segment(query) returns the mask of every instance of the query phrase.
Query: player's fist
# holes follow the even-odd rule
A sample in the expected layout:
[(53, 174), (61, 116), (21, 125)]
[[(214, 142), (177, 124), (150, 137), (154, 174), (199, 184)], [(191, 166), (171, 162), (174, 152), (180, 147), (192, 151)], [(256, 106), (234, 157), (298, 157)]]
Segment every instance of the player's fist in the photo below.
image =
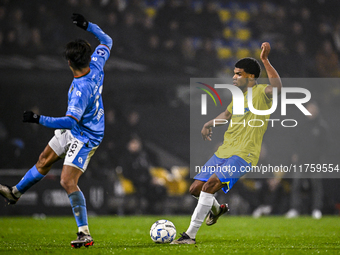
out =
[(74, 24), (81, 28), (85, 30), (87, 30), (88, 25), (88, 21), (85, 19), (83, 15), (75, 13), (73, 13), (72, 17), (71, 17), (73, 21)]
[(204, 141), (206, 140), (211, 141), (212, 139), (211, 140), (212, 134), (212, 129), (211, 127), (207, 127), (204, 125), (201, 131), (201, 134)]
[(261, 60), (264, 61), (262, 60), (267, 60), (271, 49), (270, 44), (267, 42), (263, 42), (261, 46), (261, 51), (262, 49), (260, 56)]
[(33, 113), (35, 112), (29, 111), (24, 111), (23, 116), (23, 122), (26, 122), (39, 124), (40, 115)]

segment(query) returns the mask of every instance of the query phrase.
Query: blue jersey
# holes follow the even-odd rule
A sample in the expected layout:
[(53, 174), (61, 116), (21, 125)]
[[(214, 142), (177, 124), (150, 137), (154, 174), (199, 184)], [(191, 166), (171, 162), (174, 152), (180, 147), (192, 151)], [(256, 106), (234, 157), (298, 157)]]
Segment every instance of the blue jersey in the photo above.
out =
[(110, 50), (112, 46), (112, 39), (107, 35), (96, 25), (90, 22), (89, 23), (87, 30), (95, 35), (99, 39), (101, 44), (97, 47), (91, 57), (91, 60), (88, 72), (79, 77), (75, 77), (70, 87), (68, 94), (68, 107), (65, 117), (55, 118), (41, 115), (39, 121), (40, 124), (50, 128), (66, 129), (70, 129), (74, 137), (75, 137), (89, 146), (98, 146), (102, 140), (104, 135), (104, 108), (101, 94), (103, 89), (104, 72), (103, 69), (106, 62), (110, 55)]
[(99, 145), (103, 138), (104, 134), (104, 107), (102, 97), (104, 74), (103, 68), (110, 54), (109, 48), (105, 45), (99, 45), (95, 50), (91, 57), (90, 68), (89, 72), (80, 77), (75, 77), (70, 87), (68, 95), (68, 106), (66, 115), (76, 119), (78, 123), (70, 130), (74, 137), (85, 143), (89, 143), (93, 146)]

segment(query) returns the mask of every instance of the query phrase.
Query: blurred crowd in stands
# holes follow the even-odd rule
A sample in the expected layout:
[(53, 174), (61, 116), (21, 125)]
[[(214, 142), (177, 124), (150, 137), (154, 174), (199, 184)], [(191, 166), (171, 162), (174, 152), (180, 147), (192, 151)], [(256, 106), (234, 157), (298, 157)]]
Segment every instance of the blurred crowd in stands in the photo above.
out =
[(235, 59), (247, 56), (259, 57), (261, 41), (269, 41), (272, 45), (273, 51), (270, 57), (275, 66), (279, 70), (282, 77), (339, 77), (340, 31), (340, 19), (337, 12), (340, 8), (340, 1), (324, 0), (310, 1), (306, 0), (268, 1), (259, 0), (249, 1), (242, 0), (238, 1), (168, 0), (73, 0), (48, 1), (0, 0), (0, 54), (11, 54), (31, 56), (61, 53), (63, 45), (74, 37), (74, 29), (70, 24), (70, 16), (72, 12), (82, 13), (89, 20), (99, 24), (115, 41), (113, 51), (116, 56), (157, 67), (189, 72), (203, 76), (211, 77), (221, 73), (231, 74)]
[[(340, 1), (330, 0), (266, 0), (240, 0), (236, 1), (218, 0), (73, 0), (46, 1), (0, 0), (0, 55), (16, 55), (29, 58), (35, 58), (39, 55), (61, 55), (65, 44), (76, 37), (84, 37), (84, 33), (70, 24), (72, 12), (82, 13), (88, 20), (97, 24), (114, 39), (113, 56), (149, 66), (148, 71), (155, 74), (160, 70), (167, 70), (175, 74), (183, 72), (194, 77), (232, 76), (235, 61), (240, 58), (251, 57), (259, 59), (261, 42), (268, 41), (272, 46), (270, 60), (283, 78), (298, 77), (340, 77), (340, 58)], [(123, 168), (122, 174), (133, 182), (139, 196), (149, 200), (147, 206), (167, 193), (154, 179), (149, 173), (150, 166), (161, 166), (156, 154), (145, 145), (145, 132), (141, 133), (140, 116), (134, 105), (123, 113), (118, 105), (106, 105), (106, 131), (105, 138), (89, 167), (90, 176), (94, 178), (103, 172), (90, 170), (108, 167), (112, 169)], [(13, 121), (7, 124), (0, 118), (0, 142), (1, 168), (17, 169), (30, 167), (53, 134), (39, 125), (19, 125), (20, 120), (15, 117)], [(291, 207), (287, 198), (289, 191), (289, 183), (273, 178), (261, 182), (261, 188), (254, 182), (240, 181), (238, 193), (247, 192), (247, 186), (252, 194), (258, 194), (258, 200), (239, 213), (254, 211), (256, 217), (266, 214), (282, 214)], [(178, 136), (170, 133), (172, 126), (161, 130), (167, 133), (167, 144), (175, 143), (174, 148), (188, 146), (190, 144), (178, 145)], [(325, 102), (332, 102), (330, 95), (339, 97), (340, 91), (338, 87), (329, 89)], [(178, 120), (178, 113), (165, 114), (166, 117)], [(3, 101), (13, 103), (18, 98), (14, 96)], [(93, 40), (89, 37), (90, 44), (96, 45), (97, 41)], [(136, 171), (140, 175), (134, 180)], [(39, 108), (32, 110), (39, 114)], [(148, 128), (144, 121), (144, 131)], [(164, 143), (163, 135), (159, 140)], [(269, 210), (267, 206), (273, 205)], [(164, 121), (164, 125), (170, 124)]]

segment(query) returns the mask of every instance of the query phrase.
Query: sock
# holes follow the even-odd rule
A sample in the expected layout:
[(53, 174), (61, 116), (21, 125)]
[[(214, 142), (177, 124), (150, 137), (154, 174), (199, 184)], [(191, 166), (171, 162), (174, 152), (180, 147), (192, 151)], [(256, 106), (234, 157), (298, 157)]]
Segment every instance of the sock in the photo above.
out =
[(210, 210), (213, 204), (214, 196), (213, 194), (208, 193), (201, 191), (197, 206), (196, 207), (192, 216), (191, 219), (190, 225), (186, 232), (190, 238), (195, 239), (196, 235), (206, 216)]
[(20, 198), (22, 194), (17, 188), (18, 187), (14, 186), (12, 188), (12, 193), (13, 193), (15, 197)]
[[(24, 176), (19, 183), (15, 186), (16, 188), (20, 193), (21, 194), (23, 194), (30, 188), (35, 184), (41, 180), (45, 175), (40, 174), (37, 169), (35, 165), (24, 175)], [(16, 193), (15, 195), (17, 195)]]
[[(214, 196), (212, 208), (211, 209), (214, 215), (217, 215), (220, 211), (220, 205), (216, 198)], [(200, 197), (192, 196), (198, 200), (199, 198)]]
[(84, 226), (78, 227), (78, 232), (82, 232), (87, 235), (90, 235), (89, 229), (87, 224), (86, 226)]
[[(71, 204), (72, 210), (78, 227), (78, 231), (82, 226), (85, 231), (86, 231), (86, 227), (88, 228), (87, 214), (85, 198), (82, 192), (81, 191), (77, 191), (68, 195)], [(83, 231), (85, 234), (89, 234), (90, 233), (86, 233)]]

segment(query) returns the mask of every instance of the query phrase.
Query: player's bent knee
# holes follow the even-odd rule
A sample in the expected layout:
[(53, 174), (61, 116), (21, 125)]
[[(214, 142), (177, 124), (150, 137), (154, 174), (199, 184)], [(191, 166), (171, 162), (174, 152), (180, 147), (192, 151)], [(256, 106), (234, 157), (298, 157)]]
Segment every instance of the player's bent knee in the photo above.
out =
[(212, 187), (214, 187), (210, 184), (206, 184), (208, 185), (203, 185), (202, 190), (203, 192), (212, 193), (214, 193), (212, 191)]
[(66, 189), (68, 186), (67, 182), (62, 179), (60, 179), (60, 184), (66, 191)]
[(189, 189), (189, 193), (194, 196), (197, 197), (199, 197), (201, 190), (203, 184), (197, 184), (197, 182), (196, 182), (192, 183), (192, 184)]
[(77, 185), (74, 181), (69, 179), (61, 178), (60, 183), (61, 185), (67, 192), (74, 189)]
[(223, 186), (221, 182), (218, 178), (210, 178), (202, 187), (202, 191), (205, 192), (213, 194), (222, 188)]

